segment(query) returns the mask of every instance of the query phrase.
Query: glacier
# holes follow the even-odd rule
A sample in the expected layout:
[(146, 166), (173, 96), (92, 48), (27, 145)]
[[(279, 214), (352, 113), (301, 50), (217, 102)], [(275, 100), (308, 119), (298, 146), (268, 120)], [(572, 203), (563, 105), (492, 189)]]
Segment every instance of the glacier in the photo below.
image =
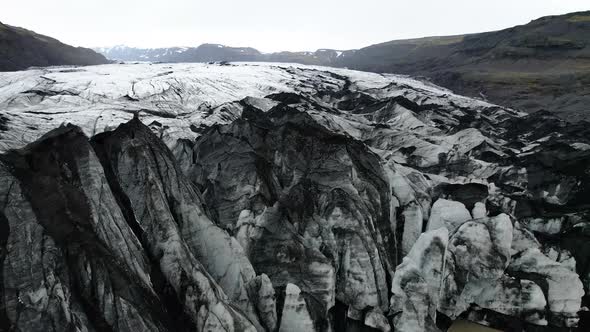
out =
[(459, 95), (425, 81), (405, 76), (282, 63), (137, 64), (76, 67), (47, 67), (0, 74), (0, 330), (157, 331), (184, 330), (209, 331), (433, 331), (446, 330), (452, 320), (465, 319), (501, 329), (518, 327), (536, 331), (587, 327), (590, 280), (590, 167), (590, 128), (586, 123), (569, 124), (544, 111), (530, 114)]

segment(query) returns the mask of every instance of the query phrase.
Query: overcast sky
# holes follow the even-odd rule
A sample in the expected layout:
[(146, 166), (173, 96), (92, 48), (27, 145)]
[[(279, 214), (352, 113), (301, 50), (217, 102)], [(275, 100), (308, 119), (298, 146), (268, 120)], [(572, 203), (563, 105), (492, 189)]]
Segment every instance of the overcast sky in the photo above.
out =
[(437, 35), (448, 35), (495, 30), (525, 23), (541, 16), (561, 14), (574, 11), (590, 10), (590, 0), (363, 0), (359, 1), (347, 0), (213, 0), (207, 1), (185, 0), (17, 0), (1, 4), (0, 21), (7, 24), (24, 27), (53, 37), (71, 45), (91, 47), (122, 44), (140, 47), (194, 46), (204, 43), (218, 43), (233, 46), (251, 46), (265, 52), (284, 50), (315, 50), (319, 48), (348, 49), (358, 48), (381, 42), (398, 39)]

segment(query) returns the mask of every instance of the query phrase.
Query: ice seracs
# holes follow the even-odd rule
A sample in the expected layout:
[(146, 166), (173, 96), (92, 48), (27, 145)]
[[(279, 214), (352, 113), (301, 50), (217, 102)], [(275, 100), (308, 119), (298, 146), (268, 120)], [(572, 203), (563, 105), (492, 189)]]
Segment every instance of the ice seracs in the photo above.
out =
[(283, 318), (280, 325), (279, 332), (315, 331), (314, 325), (305, 301), (301, 295), (301, 290), (295, 285), (290, 283), (286, 285), (284, 306), (282, 313)]
[(416, 331), (444, 329), (444, 322), (463, 317), (501, 329), (514, 324), (567, 328), (577, 325), (590, 276), (587, 262), (590, 166), (590, 126), (568, 125), (541, 112), (529, 115), (481, 101), (455, 95), (451, 91), (407, 77), (300, 65), (252, 63), (197, 64), (151, 64), (146, 63), (73, 68), (59, 67), (0, 74), (0, 260), (1, 271), (0, 321), (25, 330), (45, 326), (61, 331), (75, 321), (83, 330), (185, 330), (244, 331), (372, 329)]

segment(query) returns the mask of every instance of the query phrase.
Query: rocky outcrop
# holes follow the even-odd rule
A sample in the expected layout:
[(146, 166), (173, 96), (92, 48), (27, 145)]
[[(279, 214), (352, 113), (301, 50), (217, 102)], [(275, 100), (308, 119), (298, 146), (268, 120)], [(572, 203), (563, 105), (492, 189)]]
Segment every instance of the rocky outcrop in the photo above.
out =
[[(266, 65), (182, 65), (125, 66), (85, 67), (83, 74), (49, 69), (0, 75), (0, 104), (6, 111), (0, 116), (0, 238), (0, 330), (28, 330), (287, 331), (442, 331), (452, 319), (469, 319), (501, 329), (514, 326), (537, 331), (586, 327), (590, 265), (588, 190), (589, 127), (567, 126), (544, 113), (531, 115), (455, 95), (446, 90), (404, 77), (315, 68)], [(41, 135), (64, 120), (72, 122)], [(146, 80), (143, 74), (166, 70)]]

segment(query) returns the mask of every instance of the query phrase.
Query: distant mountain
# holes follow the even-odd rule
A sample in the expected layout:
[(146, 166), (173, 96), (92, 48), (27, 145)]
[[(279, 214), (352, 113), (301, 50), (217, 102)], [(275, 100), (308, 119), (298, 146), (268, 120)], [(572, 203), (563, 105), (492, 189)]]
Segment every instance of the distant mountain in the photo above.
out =
[[(119, 61), (139, 61), (162, 62), (198, 62), (221, 61), (259, 61), (282, 62), (290, 62), (314, 65), (323, 65), (335, 62), (338, 57), (342, 56), (345, 52), (328, 49), (321, 49), (314, 52), (289, 52), (263, 53), (253, 48), (247, 47), (231, 47), (219, 44), (203, 44), (197, 47), (144, 48), (137, 48), (120, 45), (112, 47), (100, 47), (94, 48), (95, 51), (101, 53), (109, 59)], [(353, 53), (356, 51), (345, 51), (348, 53)]]
[(524, 25), (493, 32), (392, 41), (356, 50), (341, 51), (324, 49), (313, 52), (284, 52), (264, 54), (252, 48), (238, 48), (208, 44), (193, 48), (135, 49), (124, 47), (95, 49), (111, 59), (133, 61), (192, 62), (217, 61), (263, 61), (286, 62), (350, 68), (367, 71), (405, 74), (425, 77), (435, 83), (449, 88), (458, 93), (486, 99), (495, 103), (531, 112), (543, 109), (559, 113), (563, 117), (571, 121), (590, 118), (590, 11), (541, 18)]
[(321, 49), (314, 52), (282, 52), (267, 54), (266, 59), (267, 61), (280, 62), (289, 62), (300, 63), (310, 65), (330, 65), (334, 66), (338, 64), (340, 59), (342, 59), (347, 56), (354, 54), (356, 50), (343, 51), (328, 49)]
[(32, 31), (17, 27), (7, 25), (0, 23), (0, 71), (11, 71), (22, 70), (32, 66), (71, 65), (92, 65), (108, 63), (108, 60), (102, 55), (97, 53), (90, 49), (70, 46), (50, 37), (38, 34)]
[(246, 47), (232, 47), (216, 44), (204, 44), (197, 47), (182, 47), (160, 48), (134, 48), (121, 45), (113, 47), (109, 47), (95, 48), (94, 50), (102, 54), (111, 60), (128, 61), (176, 62), (197, 62), (220, 61), (260, 61), (261, 54), (257, 49)]

